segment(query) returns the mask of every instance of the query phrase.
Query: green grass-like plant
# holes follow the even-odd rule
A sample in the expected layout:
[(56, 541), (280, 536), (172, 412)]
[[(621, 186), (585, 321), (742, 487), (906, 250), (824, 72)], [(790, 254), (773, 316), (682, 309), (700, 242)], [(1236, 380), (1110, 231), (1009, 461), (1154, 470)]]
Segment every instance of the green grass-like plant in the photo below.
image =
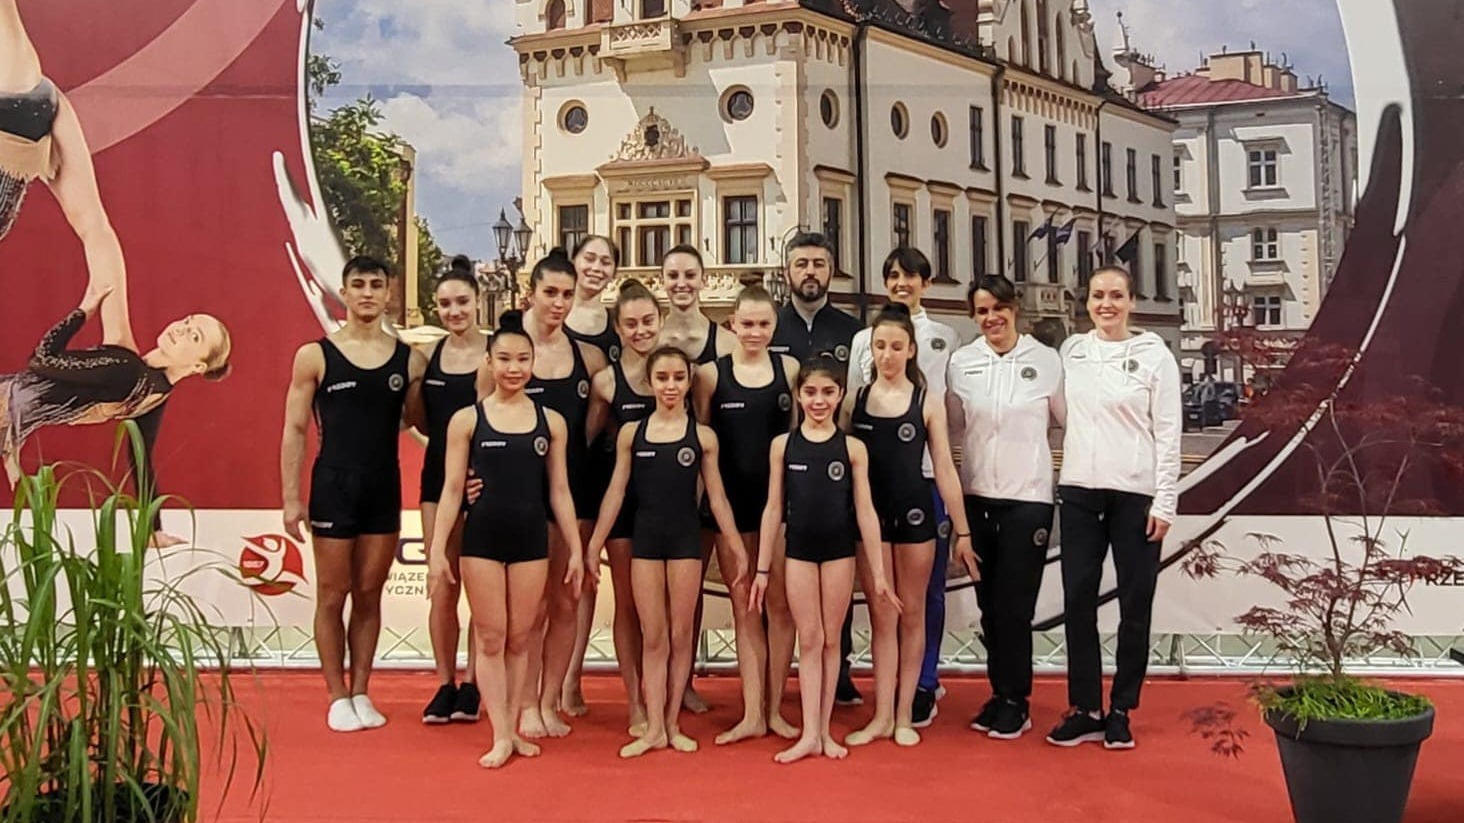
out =
[[(189, 576), (206, 573), (233, 574), (223, 562), (194, 566), (178, 577), (145, 573), (163, 563), (162, 554), (148, 548), (157, 514), (168, 499), (153, 494), (147, 476), (136, 477), (137, 496), (130, 496), (101, 472), (87, 467), (46, 466), (17, 484), (12, 520), (0, 536), (0, 823), (111, 823), (121, 821), (190, 823), (200, 818), (200, 781), (206, 764), (199, 726), (207, 721), (226, 795), (242, 764), (252, 759), (252, 793), (261, 790), (267, 751), (264, 734), (237, 701), (228, 633), (207, 607), (179, 588)], [(91, 534), (75, 535), (59, 518), (60, 494), (75, 483), (93, 491)], [(128, 445), (140, 467), (142, 442), (135, 423), (119, 427), (118, 446)]]

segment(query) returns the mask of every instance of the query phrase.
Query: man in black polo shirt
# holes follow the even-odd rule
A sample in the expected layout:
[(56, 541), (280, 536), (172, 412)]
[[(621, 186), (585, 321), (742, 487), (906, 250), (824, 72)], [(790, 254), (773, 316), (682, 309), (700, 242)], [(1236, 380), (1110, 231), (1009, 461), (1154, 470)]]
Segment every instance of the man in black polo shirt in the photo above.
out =
[[(822, 355), (832, 357), (847, 367), (853, 336), (864, 327), (859, 319), (832, 306), (827, 296), (833, 271), (833, 249), (828, 240), (819, 233), (799, 233), (788, 246), (785, 271), (792, 299), (780, 309), (777, 327), (768, 351), (777, 354), (787, 354), (802, 362), (810, 357)], [(852, 653), (852, 606), (842, 629), (841, 644), (843, 659), (836, 691), (836, 703), (843, 705), (862, 704), (862, 696), (850, 679), (850, 657)]]

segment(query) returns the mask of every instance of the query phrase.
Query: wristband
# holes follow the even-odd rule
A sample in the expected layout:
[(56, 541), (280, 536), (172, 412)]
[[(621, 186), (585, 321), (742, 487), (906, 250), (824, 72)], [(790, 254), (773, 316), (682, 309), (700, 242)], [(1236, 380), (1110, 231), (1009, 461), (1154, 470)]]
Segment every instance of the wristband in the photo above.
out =
[(954, 536), (958, 538), (966, 537), (967, 538), (971, 537), (971, 533), (967, 532), (968, 533), (956, 533)]
[(760, 569), (755, 572), (758, 575), (770, 575), (770, 570), (762, 570)]

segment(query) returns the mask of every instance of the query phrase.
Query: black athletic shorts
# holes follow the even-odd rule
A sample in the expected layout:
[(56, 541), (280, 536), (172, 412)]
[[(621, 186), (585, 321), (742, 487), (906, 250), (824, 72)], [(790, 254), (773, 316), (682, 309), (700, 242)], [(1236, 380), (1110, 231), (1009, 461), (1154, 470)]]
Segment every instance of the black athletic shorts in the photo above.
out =
[(401, 532), (401, 483), (399, 466), (393, 465), (369, 469), (344, 469), (317, 464), (312, 468), (310, 498), (308, 506), (311, 531), (317, 537), (348, 539), (363, 535), (393, 534)]

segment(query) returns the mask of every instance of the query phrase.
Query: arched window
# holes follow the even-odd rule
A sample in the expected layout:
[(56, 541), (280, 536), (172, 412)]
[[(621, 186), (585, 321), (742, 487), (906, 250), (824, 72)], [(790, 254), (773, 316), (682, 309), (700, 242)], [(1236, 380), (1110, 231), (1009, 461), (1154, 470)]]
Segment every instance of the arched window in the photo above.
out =
[(547, 30), (556, 30), (565, 28), (566, 24), (566, 6), (564, 0), (550, 0), (545, 12), (546, 26)]
[(1071, 79), (1076, 82), (1076, 77), (1069, 78), (1060, 76), (1066, 71), (1065, 31), (1066, 23), (1065, 17), (1059, 13), (1056, 23), (1055, 34), (1056, 56), (1055, 67), (1061, 79)]
[(1048, 5), (1047, 0), (1036, 0), (1037, 28), (1038, 54), (1038, 70), (1044, 74), (1051, 72), (1051, 64), (1049, 58), (1049, 34), (1051, 27), (1051, 23), (1048, 13)]
[(1030, 66), (1031, 20), (1030, 22), (1029, 5), (1027, 0), (1022, 1), (1020, 11), (1020, 24), (1021, 46), (1019, 62), (1025, 66)]

